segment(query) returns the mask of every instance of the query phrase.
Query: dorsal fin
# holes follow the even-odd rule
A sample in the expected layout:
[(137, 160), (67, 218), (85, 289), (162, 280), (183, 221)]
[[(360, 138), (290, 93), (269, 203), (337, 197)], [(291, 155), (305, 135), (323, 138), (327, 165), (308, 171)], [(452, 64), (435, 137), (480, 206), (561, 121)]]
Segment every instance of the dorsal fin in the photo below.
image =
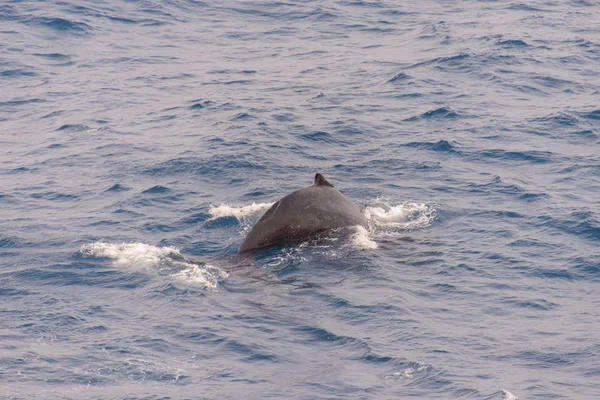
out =
[(333, 185), (329, 183), (321, 173), (316, 173), (314, 180), (314, 186), (327, 186), (334, 187)]

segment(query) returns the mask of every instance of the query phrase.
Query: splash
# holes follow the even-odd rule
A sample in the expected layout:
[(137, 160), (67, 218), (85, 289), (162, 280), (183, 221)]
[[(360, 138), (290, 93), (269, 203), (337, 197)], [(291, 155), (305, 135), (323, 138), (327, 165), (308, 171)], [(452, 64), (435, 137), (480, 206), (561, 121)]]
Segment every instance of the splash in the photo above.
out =
[(388, 234), (394, 234), (400, 231), (414, 230), (427, 227), (436, 219), (436, 211), (432, 206), (424, 203), (417, 203), (407, 202), (396, 205), (392, 204), (386, 200), (378, 198), (372, 201), (371, 204), (364, 209), (364, 213), (369, 225), (368, 229), (361, 227), (357, 227), (356, 233), (353, 237), (353, 246), (360, 249), (370, 250), (377, 249), (378, 245), (374, 239), (375, 235)]
[(226, 217), (234, 217), (241, 221), (246, 219), (257, 214), (264, 212), (274, 204), (273, 202), (269, 203), (252, 203), (251, 205), (243, 206), (230, 206), (226, 204), (211, 207), (208, 211), (211, 217), (210, 220)]
[(436, 218), (436, 209), (430, 205), (423, 203), (406, 202), (398, 205), (392, 205), (387, 201), (380, 199), (376, 199), (371, 206), (367, 206), (364, 212), (373, 230), (380, 230), (390, 233), (397, 230), (410, 230), (423, 228), (429, 226)]
[(197, 284), (212, 289), (216, 289), (219, 279), (224, 279), (228, 277), (227, 273), (212, 265), (193, 262), (184, 258), (176, 247), (158, 247), (142, 243), (124, 243), (118, 244), (114, 243), (96, 242), (81, 246), (80, 252), (85, 256), (92, 257), (102, 257), (111, 259), (114, 265), (135, 267), (147, 269), (162, 275), (172, 276), (185, 282)]
[(519, 400), (519, 398), (508, 391), (504, 389), (502, 390), (503, 396), (503, 400)]
[(356, 226), (356, 231), (352, 238), (352, 244), (355, 248), (367, 250), (373, 250), (378, 248), (377, 243), (371, 238), (369, 230), (362, 226)]

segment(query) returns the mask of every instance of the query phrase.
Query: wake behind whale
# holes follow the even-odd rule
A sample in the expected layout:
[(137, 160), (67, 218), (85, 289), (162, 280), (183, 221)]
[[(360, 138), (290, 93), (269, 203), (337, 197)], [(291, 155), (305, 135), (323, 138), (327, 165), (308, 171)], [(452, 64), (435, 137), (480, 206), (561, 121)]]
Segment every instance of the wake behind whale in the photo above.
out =
[[(224, 204), (212, 206), (207, 210), (208, 219), (204, 221), (205, 225), (220, 219), (234, 218), (247, 234), (235, 255), (223, 255), (209, 259), (195, 260), (182, 255), (177, 248), (155, 246), (136, 241), (131, 243), (113, 243), (97, 242), (83, 245), (79, 252), (84, 256), (110, 259), (112, 264), (119, 268), (131, 268), (152, 271), (182, 284), (217, 289), (218, 281), (228, 279), (229, 273), (271, 281), (275, 281), (273, 274), (253, 262), (254, 254), (273, 246), (296, 244), (286, 251), (280, 263), (297, 262), (296, 258), (302, 259), (306, 251), (336, 258), (348, 251), (363, 250), (372, 250), (378, 247), (375, 236), (403, 234), (408, 231), (429, 226), (436, 217), (436, 209), (430, 205), (421, 203), (407, 203), (395, 204), (379, 197), (368, 201), (365, 207), (361, 207), (343, 195), (318, 172), (313, 185), (293, 192), (274, 202), (235, 206)], [(283, 256), (278, 249), (274, 254), (267, 253), (267, 257), (275, 257), (275, 262)], [(252, 227), (252, 222), (260, 213), (264, 213)]]

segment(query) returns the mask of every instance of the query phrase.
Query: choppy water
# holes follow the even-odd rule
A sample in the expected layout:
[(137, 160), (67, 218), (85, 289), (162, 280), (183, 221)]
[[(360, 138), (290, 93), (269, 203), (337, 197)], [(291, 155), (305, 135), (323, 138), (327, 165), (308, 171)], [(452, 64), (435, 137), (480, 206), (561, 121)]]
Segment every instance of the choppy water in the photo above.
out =
[[(600, 399), (600, 137), (600, 5), (595, 1), (468, 2), (316, 1), (108, 1), (5, 1), (0, 6), (0, 397), (4, 398), (186, 398), (233, 399), (248, 398)], [(315, 171), (323, 172), (344, 194), (366, 207), (372, 226), (346, 239), (335, 238), (261, 252), (254, 261), (267, 280), (227, 271), (227, 261), (265, 208), (284, 194), (310, 184)]]

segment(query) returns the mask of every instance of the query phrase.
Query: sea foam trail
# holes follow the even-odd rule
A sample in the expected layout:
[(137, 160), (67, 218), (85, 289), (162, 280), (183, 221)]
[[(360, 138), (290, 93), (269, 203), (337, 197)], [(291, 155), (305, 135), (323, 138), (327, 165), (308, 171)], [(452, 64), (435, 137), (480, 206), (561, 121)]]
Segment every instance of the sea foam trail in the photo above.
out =
[(171, 276), (187, 282), (197, 284), (212, 289), (216, 289), (219, 279), (224, 279), (228, 277), (227, 273), (212, 265), (191, 262), (182, 256), (178, 249), (171, 247), (158, 247), (142, 243), (114, 243), (97, 242), (81, 246), (80, 252), (85, 256), (94, 257), (103, 257), (111, 259), (114, 265), (128, 267), (142, 268), (157, 272), (158, 274)]

